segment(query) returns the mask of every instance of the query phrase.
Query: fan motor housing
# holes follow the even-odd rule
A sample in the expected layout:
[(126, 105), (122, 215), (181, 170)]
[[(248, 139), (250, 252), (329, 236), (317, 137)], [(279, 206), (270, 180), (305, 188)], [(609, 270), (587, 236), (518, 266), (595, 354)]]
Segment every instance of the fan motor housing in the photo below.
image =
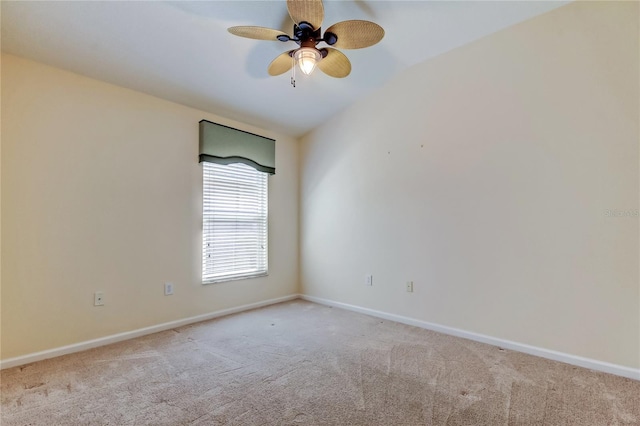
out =
[(294, 24), (294, 28), (293, 32), (294, 36), (294, 41), (302, 46), (302, 44), (313, 40), (314, 46), (321, 40), (321, 29), (319, 28), (315, 30), (312, 25), (306, 22), (300, 22), (298, 25)]

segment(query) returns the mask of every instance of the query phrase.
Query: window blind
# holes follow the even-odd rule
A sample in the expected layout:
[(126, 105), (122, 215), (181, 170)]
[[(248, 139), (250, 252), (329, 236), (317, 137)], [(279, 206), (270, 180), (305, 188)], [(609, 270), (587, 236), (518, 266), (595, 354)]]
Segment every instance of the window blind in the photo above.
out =
[(267, 231), (268, 195), (267, 174), (241, 163), (225, 165), (203, 162), (203, 284), (257, 276), (267, 274)]

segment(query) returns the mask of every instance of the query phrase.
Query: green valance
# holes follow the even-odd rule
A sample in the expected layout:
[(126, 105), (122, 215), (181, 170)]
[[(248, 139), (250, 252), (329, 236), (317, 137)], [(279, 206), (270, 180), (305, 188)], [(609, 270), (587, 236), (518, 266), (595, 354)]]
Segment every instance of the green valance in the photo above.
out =
[(275, 140), (204, 120), (199, 121), (200, 131), (199, 145), (200, 147), (199, 162), (209, 162), (221, 164), (243, 163), (253, 167), (257, 170), (271, 174), (275, 174)]

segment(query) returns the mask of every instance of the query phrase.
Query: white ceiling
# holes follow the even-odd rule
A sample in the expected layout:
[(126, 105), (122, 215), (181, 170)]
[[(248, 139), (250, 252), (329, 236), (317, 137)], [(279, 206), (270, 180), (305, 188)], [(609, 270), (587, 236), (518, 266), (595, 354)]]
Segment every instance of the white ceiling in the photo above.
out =
[(297, 136), (310, 130), (409, 67), (479, 38), (568, 3), (549, 1), (325, 1), (324, 28), (339, 21), (351, 19), (373, 20), (385, 29), (386, 35), (378, 45), (364, 49), (343, 51), (352, 61), (352, 73), (345, 79), (332, 79), (317, 70), (310, 76), (297, 75), (297, 88), (291, 87), (289, 73), (270, 78), (266, 67), (278, 54), (296, 47), (294, 42), (286, 43), (254, 40), (233, 36), (225, 29), (238, 25), (253, 25), (274, 28), (291, 34), (293, 24), (288, 15), (285, 1), (98, 1), (3, 1), (1, 3), (2, 51), (10, 53), (270, 130)]

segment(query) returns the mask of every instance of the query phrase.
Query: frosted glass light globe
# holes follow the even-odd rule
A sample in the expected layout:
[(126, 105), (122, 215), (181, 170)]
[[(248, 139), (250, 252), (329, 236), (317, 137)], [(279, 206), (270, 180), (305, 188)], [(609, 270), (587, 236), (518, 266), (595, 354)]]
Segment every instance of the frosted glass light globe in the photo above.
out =
[(322, 59), (322, 55), (317, 49), (309, 47), (303, 47), (294, 52), (294, 58), (299, 67), (304, 74), (308, 75), (312, 73), (315, 68), (316, 64)]

